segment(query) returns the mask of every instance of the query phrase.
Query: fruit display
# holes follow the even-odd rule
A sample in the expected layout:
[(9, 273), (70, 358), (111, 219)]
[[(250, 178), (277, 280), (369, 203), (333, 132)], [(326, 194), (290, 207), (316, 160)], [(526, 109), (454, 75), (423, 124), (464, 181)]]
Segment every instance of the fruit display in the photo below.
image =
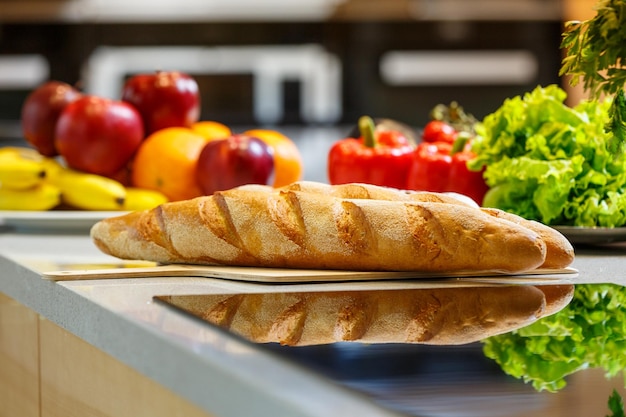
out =
[(85, 96), (68, 105), (61, 114), (57, 122), (55, 133), (55, 146), (69, 167), (87, 172), (108, 176), (114, 174), (124, 167), (136, 152), (144, 137), (143, 123), (140, 115), (136, 109), (127, 103), (94, 96)]
[(221, 123), (215, 121), (211, 121), (203, 120), (192, 124), (190, 128), (196, 133), (210, 140), (216, 139), (220, 139), (225, 138), (229, 136), (233, 133), (231, 129), (227, 126)]
[(44, 156), (56, 156), (58, 152), (55, 146), (55, 130), (58, 119), (61, 113), (67, 105), (81, 97), (81, 93), (77, 89), (70, 85), (62, 82), (54, 81), (50, 81), (43, 84), (30, 93), (23, 104), (21, 114), (21, 121), (22, 129), (25, 139)]
[[(303, 163), (298, 149), (291, 139), (274, 130), (259, 129), (238, 133), (218, 121), (200, 119), (200, 100), (197, 82), (190, 75), (176, 71), (132, 75), (123, 86), (119, 100), (87, 94), (68, 84), (57, 81), (45, 82), (29, 94), (22, 107), (22, 129), (24, 138), (30, 147), (0, 147), (0, 210), (50, 210), (55, 209), (108, 211), (121, 210), (139, 210), (153, 207), (168, 201), (184, 200), (210, 194), (216, 190), (251, 183), (282, 186), (302, 179)], [(238, 142), (236, 149), (221, 144)], [(199, 161), (204, 148), (207, 156)]]
[[(274, 171), (274, 158), (272, 148), (259, 138), (242, 134), (236, 134), (224, 139), (211, 141), (204, 146), (198, 158), (196, 169), (196, 177), (203, 194), (210, 195), (218, 191), (223, 191), (244, 184), (268, 184), (271, 176)], [(213, 175), (216, 171), (223, 175)]]
[(165, 194), (171, 200), (184, 200), (201, 196), (203, 194), (196, 180), (195, 172), (196, 162), (203, 147), (210, 140), (199, 135), (190, 129), (181, 127), (171, 127), (154, 132), (146, 138), (134, 158), (131, 179), (131, 183), (137, 187), (159, 191)]
[(46, 179), (48, 171), (43, 161), (46, 157), (29, 148), (13, 147), (0, 148), (0, 210), (48, 210), (57, 206), (61, 203), (61, 190), (57, 187), (48, 183)]
[(35, 151), (27, 148), (8, 147), (0, 149), (0, 184), (5, 188), (13, 190), (23, 190), (31, 188), (41, 183), (42, 179), (46, 176), (46, 169), (42, 164), (40, 155)]
[(122, 100), (134, 106), (142, 116), (145, 126), (146, 134), (150, 134), (163, 128), (180, 126), (189, 127), (200, 119), (200, 97), (198, 85), (194, 78), (187, 74), (175, 71), (168, 72), (164, 71), (158, 71), (150, 74), (138, 74), (128, 79), (123, 86), (122, 95)]
[(89, 210), (127, 210), (153, 207), (168, 200), (162, 194), (142, 189), (140, 197), (137, 192), (108, 177), (76, 170), (67, 167), (60, 163), (58, 159), (44, 156), (34, 149), (23, 147), (2, 147), (0, 151), (0, 210), (20, 210), (43, 211), (61, 207), (70, 209)]
[(274, 155), (274, 179), (271, 185), (275, 187), (280, 187), (288, 185), (301, 179), (303, 175), (303, 162), (299, 151), (293, 141), (281, 133), (273, 130), (265, 129), (253, 129), (243, 132), (246, 135), (259, 138), (271, 147)]

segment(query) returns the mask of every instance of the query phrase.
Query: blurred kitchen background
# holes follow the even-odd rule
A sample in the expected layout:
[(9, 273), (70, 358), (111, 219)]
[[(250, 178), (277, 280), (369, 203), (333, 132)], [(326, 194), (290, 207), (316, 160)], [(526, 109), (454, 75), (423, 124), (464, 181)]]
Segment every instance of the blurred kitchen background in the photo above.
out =
[(416, 127), (426, 123), (430, 109), (437, 104), (456, 101), (479, 119), (498, 108), (505, 98), (521, 94), (537, 86), (563, 82), (558, 75), (561, 60), (560, 41), (564, 21), (592, 17), (594, 0), (153, 0), (0, 0), (0, 140), (22, 140), (19, 123), (21, 104), (30, 91), (45, 80), (54, 79), (80, 85), (87, 92), (119, 99), (123, 79), (134, 73), (176, 69), (190, 73), (199, 81), (202, 94), (202, 120), (217, 120), (230, 126), (267, 126), (291, 134), (303, 151), (307, 179), (325, 180), (325, 153), (330, 143), (340, 138), (361, 114), (392, 118)]

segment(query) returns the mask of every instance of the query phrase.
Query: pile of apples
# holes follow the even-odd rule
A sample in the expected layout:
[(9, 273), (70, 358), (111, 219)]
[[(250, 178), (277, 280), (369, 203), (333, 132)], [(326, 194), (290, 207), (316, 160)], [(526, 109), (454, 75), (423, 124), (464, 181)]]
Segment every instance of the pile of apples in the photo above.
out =
[[(200, 97), (198, 84), (192, 76), (178, 71), (159, 71), (152, 73), (135, 75), (127, 79), (122, 89), (120, 100), (85, 94), (69, 84), (57, 81), (48, 81), (32, 91), (23, 104), (21, 118), (24, 137), (42, 155), (50, 157), (61, 156), (69, 167), (81, 171), (128, 182), (128, 171), (134, 156), (146, 137), (156, 131), (170, 127), (189, 127), (200, 119)], [(210, 194), (218, 188), (209, 178), (214, 178), (216, 153), (211, 151), (212, 156), (204, 156), (198, 167), (200, 177), (206, 177), (205, 193)], [(257, 177), (256, 182), (270, 181), (271, 171), (267, 162), (261, 164), (262, 179)], [(264, 149), (268, 155), (265, 159), (271, 161), (271, 150)], [(227, 182), (224, 187), (234, 185)]]
[(46, 82), (33, 91), (23, 104), (21, 117), (23, 134), (28, 142), (43, 155), (51, 157), (61, 155), (70, 168), (114, 178), (126, 166), (146, 136), (159, 129), (174, 126), (189, 126), (198, 120), (200, 113), (200, 101), (198, 84), (190, 75), (179, 72), (156, 72), (151, 74), (139, 74), (128, 79), (124, 84), (120, 100), (84, 94), (71, 85), (57, 81)]

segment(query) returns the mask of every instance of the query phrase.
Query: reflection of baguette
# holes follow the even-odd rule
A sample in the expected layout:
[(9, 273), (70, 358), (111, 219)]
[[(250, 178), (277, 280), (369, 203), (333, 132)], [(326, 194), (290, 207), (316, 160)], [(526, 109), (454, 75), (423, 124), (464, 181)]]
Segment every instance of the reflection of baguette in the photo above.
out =
[(227, 329), (254, 342), (263, 343), (278, 343), (294, 346), (325, 344), (341, 341), (356, 341), (366, 343), (411, 343), (449, 345), (469, 343), (525, 326), (548, 314), (556, 312), (569, 303), (573, 294), (573, 285), (536, 286), (510, 286), (355, 291), (211, 295), (205, 295), (161, 298), (213, 324)]
[[(184, 263), (324, 269), (446, 271), (473, 270), (494, 270), (508, 272), (522, 272), (534, 269), (543, 264), (546, 256), (546, 243), (539, 234), (524, 226), (492, 215), (466, 204), (447, 204), (449, 197), (425, 192), (421, 198), (428, 196), (427, 202), (413, 200), (416, 194), (362, 185), (353, 185), (334, 190), (365, 190), (370, 197), (345, 198), (323, 192), (302, 191), (291, 188), (267, 191), (262, 187), (250, 187), (219, 192), (212, 196), (164, 204), (155, 209), (102, 220), (92, 227), (91, 237), (101, 250), (114, 256), (127, 259), (140, 259), (165, 263)], [(388, 195), (401, 196), (395, 200)]]
[(542, 316), (552, 315), (560, 310), (570, 302), (574, 294), (574, 285), (564, 284), (566, 285), (543, 285), (535, 286), (543, 292), (546, 299), (546, 308)]

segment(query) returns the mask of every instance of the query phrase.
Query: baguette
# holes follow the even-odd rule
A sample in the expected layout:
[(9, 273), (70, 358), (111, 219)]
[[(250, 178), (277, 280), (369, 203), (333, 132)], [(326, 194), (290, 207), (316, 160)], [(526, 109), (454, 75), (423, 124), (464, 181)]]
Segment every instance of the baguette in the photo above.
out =
[[(95, 244), (105, 253), (124, 259), (139, 259), (164, 263), (176, 263), (345, 270), (450, 272), (474, 270), (516, 273), (532, 270), (544, 264), (547, 250), (545, 241), (538, 233), (522, 225), (487, 213), (467, 204), (446, 204), (451, 197), (431, 193), (422, 194), (422, 198), (436, 199), (427, 201), (414, 201), (418, 194), (361, 185), (336, 188), (329, 193), (296, 190), (290, 189), (268, 190), (262, 187), (244, 187), (216, 193), (211, 196), (164, 204), (156, 208), (101, 220), (92, 227), (91, 236)], [(344, 198), (336, 195), (339, 191), (355, 193), (357, 189), (365, 189), (376, 198)], [(396, 201), (382, 195), (396, 194)]]
[[(444, 203), (462, 205), (469, 207), (479, 207), (474, 201), (454, 193), (439, 193), (422, 191), (402, 190), (374, 185), (358, 183), (352, 183), (333, 185), (308, 181), (299, 181), (283, 187), (279, 190), (290, 191), (295, 191), (326, 195), (343, 199), (362, 199), (375, 200), (398, 201), (431, 202)], [(266, 189), (268, 192), (272, 189)]]
[(493, 208), (481, 208), (482, 211), (490, 215), (516, 223), (532, 230), (539, 234), (546, 244), (546, 258), (544, 262), (540, 267), (557, 269), (564, 268), (570, 265), (573, 261), (575, 256), (575, 252), (573, 247), (569, 240), (557, 230), (539, 222), (525, 219), (520, 216), (497, 209)]
[[(437, 202), (451, 204), (458, 204), (473, 207), (479, 207), (474, 201), (454, 193), (440, 193), (417, 191), (407, 191), (356, 183), (331, 186), (327, 184), (303, 181), (282, 187), (286, 190), (294, 190), (328, 195), (341, 198), (366, 199), (402, 201)], [(479, 208), (484, 212), (492, 216), (510, 221), (530, 229), (539, 234), (546, 244), (546, 255), (545, 262), (539, 267), (550, 269), (559, 269), (567, 267), (573, 262), (575, 254), (572, 244), (557, 230), (536, 221), (528, 220), (518, 215), (494, 208)]]
[(208, 322), (258, 343), (278, 343), (291, 346), (317, 345), (338, 342), (387, 343), (409, 343), (439, 345), (456, 345), (474, 342), (523, 327), (546, 315), (555, 313), (570, 302), (573, 294), (573, 285), (555, 285), (551, 286), (506, 286), (386, 290), (244, 294), (223, 294), (176, 296), (166, 296), (158, 298)]

